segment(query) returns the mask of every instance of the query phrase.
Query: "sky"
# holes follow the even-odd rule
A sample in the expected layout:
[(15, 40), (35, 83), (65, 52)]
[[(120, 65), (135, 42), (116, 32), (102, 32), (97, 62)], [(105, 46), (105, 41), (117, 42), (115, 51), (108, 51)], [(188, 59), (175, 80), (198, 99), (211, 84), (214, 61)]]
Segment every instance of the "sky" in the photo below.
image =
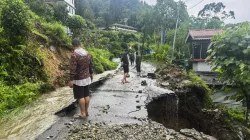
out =
[[(221, 2), (226, 6), (226, 10), (230, 10), (235, 12), (235, 18), (237, 19), (231, 19), (226, 21), (226, 23), (237, 23), (241, 22), (248, 21), (250, 22), (250, 0), (204, 0), (204, 1), (195, 7), (189, 10), (188, 10), (189, 14), (189, 15), (193, 15), (197, 16), (198, 12), (204, 7), (204, 5), (214, 2)], [(188, 9), (195, 5), (201, 1), (202, 0), (189, 0), (186, 2), (187, 8)], [(145, 0), (148, 4), (152, 5), (156, 4), (156, 1), (158, 0)], [(179, 0), (174, 0), (177, 1)], [(182, 0), (184, 1), (186, 0)]]

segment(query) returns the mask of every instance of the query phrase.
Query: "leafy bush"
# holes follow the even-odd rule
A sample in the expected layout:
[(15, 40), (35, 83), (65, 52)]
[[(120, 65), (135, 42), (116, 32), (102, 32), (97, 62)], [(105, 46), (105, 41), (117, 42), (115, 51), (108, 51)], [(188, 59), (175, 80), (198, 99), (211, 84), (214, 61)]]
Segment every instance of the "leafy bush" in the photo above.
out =
[(104, 47), (110, 43), (110, 39), (107, 37), (101, 37), (103, 38), (99, 39), (99, 43), (101, 44), (102, 48), (106, 48)]
[(95, 24), (92, 22), (88, 20), (86, 20), (87, 28), (92, 30), (95, 29)]
[(136, 41), (138, 40), (135, 34), (133, 33), (121, 32), (120, 31), (118, 35), (121, 42), (122, 41), (127, 43), (131, 42)]
[(166, 44), (164, 45), (162, 45), (158, 47), (154, 46), (156, 47), (152, 47), (154, 48), (154, 51), (151, 55), (151, 57), (147, 56), (148, 57), (156, 61), (160, 61), (169, 62), (171, 57), (171, 53), (172, 47), (170, 45)]
[(197, 86), (203, 88), (205, 90), (205, 94), (203, 98), (204, 102), (203, 102), (205, 107), (208, 108), (212, 108), (213, 106), (212, 100), (211, 97), (211, 91), (210, 89), (202, 78), (198, 76), (191, 71), (191, 72), (188, 73), (189, 80), (191, 80), (191, 82), (189, 82), (185, 85), (188, 86)]
[(34, 50), (26, 46), (18, 46), (14, 47), (10, 46), (2, 46), (5, 44), (0, 44), (0, 64), (2, 67), (4, 71), (0, 76), (0, 78), (5, 80), (7, 84), (11, 85), (14, 84), (19, 84), (27, 82), (33, 82), (40, 79), (41, 80), (46, 80), (46, 76), (44, 74), (43, 69), (43, 65), (42, 65), (39, 57)]
[(87, 50), (90, 52), (90, 53), (92, 57), (94, 66), (94, 72), (98, 74), (99, 73), (101, 73), (105, 71), (115, 69), (117, 67), (117, 63), (113, 62), (111, 62), (109, 58), (113, 56), (112, 55), (109, 51), (101, 49), (91, 48)]
[(72, 15), (74, 16), (70, 16), (67, 21), (67, 25), (72, 32), (73, 32), (73, 36), (76, 37), (81, 35), (83, 31), (83, 29), (87, 27), (86, 22), (81, 16), (77, 15)]
[(54, 20), (59, 21), (64, 25), (66, 25), (67, 21), (69, 14), (68, 16), (69, 11), (67, 9), (67, 4), (63, 3), (57, 3), (54, 7)]
[[(249, 88), (250, 80), (250, 73), (249, 75), (250, 67), (249, 63), (250, 53), (250, 24), (247, 22), (233, 28), (226, 30), (223, 34), (219, 34), (215, 35), (212, 39), (214, 44), (214, 47), (209, 50), (209, 54), (208, 59), (212, 59), (214, 60), (210, 62), (216, 68), (212, 69), (217, 71), (220, 73), (220, 77), (222, 81), (228, 81), (233, 87), (237, 87), (238, 89), (237, 93), (233, 95), (229, 98), (237, 101), (241, 101), (245, 103), (249, 103), (249, 94), (250, 86)], [(250, 108), (248, 104), (247, 106), (247, 110), (249, 110)]]
[(34, 83), (27, 83), (15, 86), (6, 86), (1, 80), (0, 82), (0, 113), (1, 115), (4, 111), (16, 108), (30, 102), (38, 97), (39, 90), (42, 84), (43, 84), (42, 82)]
[(109, 38), (111, 42), (116, 41), (118, 41), (119, 37), (117, 33), (116, 32), (108, 31), (101, 31), (102, 38), (103, 37)]
[(245, 113), (244, 112), (246, 111), (239, 109), (226, 109), (230, 117), (234, 120), (244, 124), (246, 122), (245, 117)]
[(15, 46), (15, 45), (24, 43), (26, 41), (30, 27), (28, 12), (28, 8), (27, 7), (23, 2), (22, 0), (14, 0), (16, 1), (8, 0), (3, 0), (2, 2), (1, 0), (2, 8), (0, 20), (1, 22), (1, 26), (4, 30), (4, 34), (7, 38), (8, 39), (10, 44)]
[(50, 36), (50, 41), (52, 45), (55, 44), (58, 46), (63, 46), (68, 47), (72, 46), (70, 45), (71, 41), (70, 37), (66, 34), (66, 27), (62, 26), (60, 23), (56, 22), (54, 23), (42, 23), (42, 27), (45, 29), (45, 33), (49, 38)]
[(50, 22), (54, 20), (54, 11), (53, 7), (52, 7), (46, 3), (45, 2), (44, 0), (24, 0), (24, 2), (28, 4), (30, 8), (30, 10), (37, 14), (39, 16), (45, 19), (46, 19), (46, 21)]

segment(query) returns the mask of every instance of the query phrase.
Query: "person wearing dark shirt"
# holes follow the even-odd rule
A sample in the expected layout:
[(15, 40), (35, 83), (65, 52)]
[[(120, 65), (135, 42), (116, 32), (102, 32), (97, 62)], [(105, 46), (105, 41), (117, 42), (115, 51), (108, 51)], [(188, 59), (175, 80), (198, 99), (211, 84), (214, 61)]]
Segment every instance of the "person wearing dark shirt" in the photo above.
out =
[(136, 67), (135, 65), (137, 72), (137, 76), (140, 76), (141, 74), (141, 58), (138, 54), (138, 52), (136, 52)]
[(134, 58), (135, 60), (134, 55), (132, 52), (129, 56), (130, 61), (131, 63), (131, 67), (134, 63)]
[(124, 75), (122, 81), (123, 85), (125, 83), (129, 83), (128, 82), (126, 79), (129, 72), (129, 64), (128, 55), (128, 51), (126, 50), (124, 54), (122, 56), (121, 61), (123, 65)]
[(82, 48), (80, 40), (75, 39), (72, 41), (72, 45), (74, 49), (74, 51), (71, 56), (70, 63), (70, 78), (69, 87), (72, 88), (73, 88), (74, 98), (79, 102), (80, 108), (80, 114), (76, 114), (72, 117), (77, 118), (86, 118), (87, 115), (88, 117), (88, 109), (90, 100), (89, 93), (89, 86), (91, 83), (93, 79), (93, 75), (92, 77), (93, 71), (93, 65), (90, 53), (86, 51), (86, 50)]

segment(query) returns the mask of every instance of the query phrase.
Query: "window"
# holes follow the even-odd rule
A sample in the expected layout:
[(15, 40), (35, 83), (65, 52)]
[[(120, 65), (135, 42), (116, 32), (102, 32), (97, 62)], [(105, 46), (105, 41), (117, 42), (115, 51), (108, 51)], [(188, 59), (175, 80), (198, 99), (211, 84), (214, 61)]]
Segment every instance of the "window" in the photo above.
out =
[(71, 8), (70, 6), (68, 12), (71, 13)]

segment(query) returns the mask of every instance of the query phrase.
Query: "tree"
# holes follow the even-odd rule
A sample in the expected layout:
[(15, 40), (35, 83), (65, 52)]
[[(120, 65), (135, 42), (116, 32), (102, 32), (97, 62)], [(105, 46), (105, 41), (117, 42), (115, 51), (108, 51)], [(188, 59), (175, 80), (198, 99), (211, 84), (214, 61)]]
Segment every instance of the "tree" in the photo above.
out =
[(190, 28), (193, 29), (205, 29), (206, 27), (206, 20), (199, 17), (191, 16), (190, 19)]
[(110, 13), (109, 12), (105, 12), (103, 15), (103, 19), (105, 22), (105, 27), (107, 30), (112, 23), (112, 18)]
[(48, 22), (49, 21), (53, 20), (54, 16), (54, 11), (53, 7), (45, 3), (45, 0), (24, 0), (24, 2), (28, 4), (31, 10), (38, 15), (45, 18)]
[(189, 18), (185, 3), (181, 2), (178, 3), (173, 0), (157, 0), (157, 4), (155, 5), (154, 10), (152, 13), (154, 17), (154, 20), (150, 22), (154, 22), (158, 27), (163, 28), (171, 29), (175, 28), (175, 25), (177, 20), (178, 10), (179, 12), (179, 17), (180, 23), (185, 21)]
[(3, 3), (0, 20), (1, 22), (1, 26), (4, 30), (3, 31), (5, 35), (11, 44), (12, 45), (14, 46), (22, 44), (27, 40), (28, 34), (30, 30), (30, 27), (28, 10), (27, 6), (21, 1), (23, 0), (8, 1), (10, 0), (4, 0)]
[(67, 25), (69, 28), (73, 33), (73, 37), (79, 37), (83, 31), (83, 29), (87, 27), (86, 22), (81, 16), (77, 15), (72, 15), (74, 16), (70, 16), (67, 22)]
[[(176, 55), (175, 53), (176, 58), (181, 59), (186, 58), (190, 58), (190, 50), (186, 48), (189, 48), (188, 44), (185, 43), (186, 37), (186, 36), (188, 32), (187, 28), (183, 27), (177, 29), (176, 40), (175, 49), (177, 53)], [(166, 38), (166, 42), (167, 44), (171, 44), (172, 46), (173, 42), (173, 39), (175, 31), (174, 28), (173, 30), (169, 30), (167, 33)]]
[[(214, 36), (213, 39), (214, 46), (211, 51), (210, 49), (209, 51), (209, 55), (208, 59), (212, 59), (214, 60), (210, 63), (216, 68), (213, 69), (220, 73), (220, 77), (222, 81), (227, 81), (233, 85), (231, 86), (238, 88), (238, 92), (234, 95), (229, 98), (236, 100), (237, 101), (242, 101), (246, 103), (247, 103), (247, 110), (249, 110), (250, 108), (250, 85), (250, 72), (249, 74), (250, 68), (250, 61), (249, 63), (250, 55), (250, 25), (249, 23), (245, 23), (241, 25), (231, 29), (225, 31), (223, 34)], [(248, 116), (247, 114), (246, 118), (248, 121)]]
[(54, 7), (54, 19), (61, 22), (62, 24), (66, 25), (67, 21), (69, 15), (68, 14), (69, 11), (67, 9), (67, 5), (63, 3), (57, 3)]
[(214, 18), (210, 19), (208, 23), (207, 22), (205, 28), (208, 29), (221, 29), (223, 24), (224, 24), (224, 22), (218, 19)]
[(199, 10), (198, 16), (202, 17), (203, 18), (209, 19), (216, 18), (220, 20), (224, 20), (228, 18), (232, 18), (235, 19), (235, 15), (233, 11), (230, 11), (228, 12), (224, 10), (226, 6), (221, 2), (217, 2), (219, 3), (212, 3), (205, 5), (203, 9), (200, 12)]
[(110, 0), (110, 4), (109, 11), (111, 16), (112, 22), (112, 23), (119, 22), (120, 22), (123, 10), (123, 0)]
[(203, 9), (199, 11), (198, 16), (200, 20), (203, 23), (205, 23), (205, 27), (203, 28), (210, 29), (221, 29), (224, 23), (224, 20), (228, 18), (232, 18), (235, 19), (235, 15), (233, 11), (228, 11), (228, 12), (224, 10), (226, 6), (221, 2), (217, 3), (212, 3), (205, 5)]

